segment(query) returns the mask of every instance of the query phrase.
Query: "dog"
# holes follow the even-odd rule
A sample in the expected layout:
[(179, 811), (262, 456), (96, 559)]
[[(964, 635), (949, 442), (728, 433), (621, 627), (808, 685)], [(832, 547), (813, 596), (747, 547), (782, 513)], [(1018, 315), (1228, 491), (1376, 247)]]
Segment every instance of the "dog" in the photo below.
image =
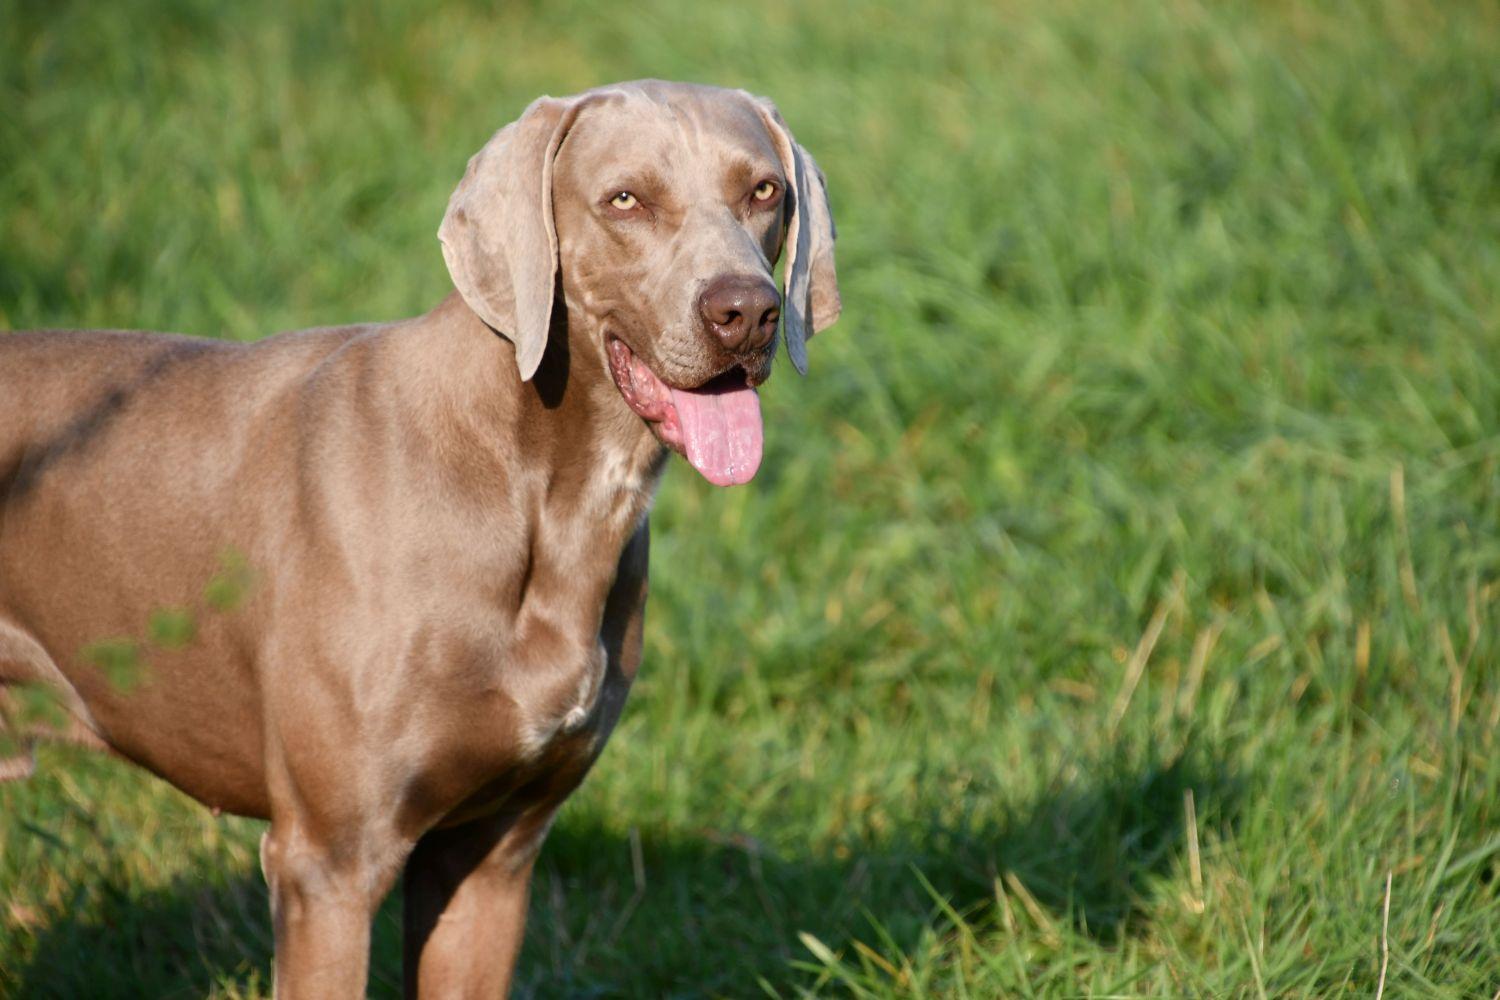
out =
[(372, 914), (399, 874), (404, 877), (404, 983), (409, 997), (497, 996), (508, 992), (522, 938), (532, 865), (560, 804), (581, 782), (613, 729), (641, 660), (650, 503), (671, 451), (716, 485), (748, 483), (761, 461), (763, 434), (757, 390), (771, 374), (779, 325), (792, 366), (806, 373), (806, 340), (840, 313), (826, 180), (770, 102), (737, 90), (644, 80), (534, 102), (472, 157), (437, 232), (455, 290), (429, 313), (406, 321), (288, 332), (248, 345), (137, 331), (42, 331), (0, 335), (0, 679), (49, 687), (91, 737), (213, 808), (270, 821), (260, 852), (275, 928), (275, 994), (284, 1000), (364, 996)]

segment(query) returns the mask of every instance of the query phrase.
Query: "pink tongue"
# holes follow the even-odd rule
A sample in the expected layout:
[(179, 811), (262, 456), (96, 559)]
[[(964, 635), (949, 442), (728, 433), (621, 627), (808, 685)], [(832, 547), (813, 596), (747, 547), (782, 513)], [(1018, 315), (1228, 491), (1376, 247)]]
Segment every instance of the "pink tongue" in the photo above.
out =
[(682, 428), (687, 459), (706, 479), (720, 487), (747, 483), (755, 474), (762, 459), (763, 429), (758, 394), (754, 388), (741, 385), (733, 388), (716, 388), (687, 391), (671, 388), (671, 398)]

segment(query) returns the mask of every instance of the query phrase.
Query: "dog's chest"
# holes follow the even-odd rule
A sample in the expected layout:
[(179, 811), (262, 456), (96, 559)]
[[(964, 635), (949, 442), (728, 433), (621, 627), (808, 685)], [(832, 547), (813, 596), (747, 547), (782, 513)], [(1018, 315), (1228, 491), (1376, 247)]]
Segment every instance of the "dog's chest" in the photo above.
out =
[[(439, 710), (426, 713), (444, 720), (441, 727), (422, 727), (422, 748), (415, 758), (414, 807), (432, 822), (457, 823), (504, 808), (522, 812), (558, 803), (577, 785), (602, 750), (621, 714), (632, 682), (614, 651), (597, 632), (586, 656), (537, 660), (535, 656), (544, 646), (558, 652), (551, 642), (538, 642), (526, 657), (496, 655), (487, 682), (453, 681)], [(458, 672), (473, 679), (478, 661)]]
[[(635, 519), (635, 526), (626, 521), (628, 542), (615, 542), (605, 571), (594, 576), (584, 570), (592, 559), (596, 574), (600, 563), (589, 541), (570, 555), (537, 569), (537, 610), (525, 607), (509, 648), (502, 684), (517, 708), (516, 744), (523, 760), (540, 760), (563, 748), (572, 748), (592, 759), (619, 720), (641, 653), (641, 628), (645, 591), (645, 503), (630, 495), (623, 514), (612, 509), (611, 516)], [(632, 495), (641, 488), (634, 481), (619, 486)]]
[(515, 795), (550, 801), (561, 799), (581, 780), (618, 722), (640, 660), (648, 543), (645, 520), (655, 477), (634, 476), (622, 461), (618, 475), (598, 476), (564, 515), (539, 518), (529, 547), (532, 557), (519, 584), (521, 599), (515, 612), (497, 608), (499, 630), (468, 663), (448, 664), (453, 683), (447, 691), (469, 705), (460, 712), (472, 725), (449, 727), (427, 757), (437, 786), (470, 785), (458, 813), (493, 808), (502, 801), (519, 808)]
[(631, 684), (617, 663), (612, 662), (603, 639), (599, 637), (583, 661), (546, 685), (521, 685), (535, 690), (534, 698), (523, 694), (516, 700), (521, 716), (518, 732), (520, 754), (524, 760), (531, 761), (562, 753), (582, 753), (591, 758), (598, 751), (618, 720)]

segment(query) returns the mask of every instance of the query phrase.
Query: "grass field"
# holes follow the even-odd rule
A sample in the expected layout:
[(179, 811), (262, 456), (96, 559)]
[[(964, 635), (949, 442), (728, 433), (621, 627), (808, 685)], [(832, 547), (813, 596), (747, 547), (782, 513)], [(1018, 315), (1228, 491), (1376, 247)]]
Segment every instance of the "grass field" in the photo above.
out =
[[(449, 290), (434, 231), (468, 155), (534, 96), (646, 75), (739, 85), (771, 96), (830, 176), (845, 318), (813, 343), (807, 380), (783, 369), (766, 390), (767, 458), (750, 488), (717, 492), (677, 463), (657, 503), (646, 665), (620, 728), (586, 787), (568, 804), (539, 864), (519, 992), (534, 997), (1372, 996), (1386, 961), (1386, 997), (1492, 997), (1500, 988), (1500, 19), (1486, 3), (1097, 3), (844, 0), (726, 5), (667, 2), (253, 4), (0, 0), (0, 327), (134, 325), (243, 339), (294, 326), (415, 315)], [(22, 997), (269, 996), (270, 936), (253, 823), (210, 814), (140, 771), (63, 748), (43, 750), (35, 780), (0, 787), (0, 993)], [(391, 900), (376, 927), (372, 994), (399, 993), (398, 906)]]

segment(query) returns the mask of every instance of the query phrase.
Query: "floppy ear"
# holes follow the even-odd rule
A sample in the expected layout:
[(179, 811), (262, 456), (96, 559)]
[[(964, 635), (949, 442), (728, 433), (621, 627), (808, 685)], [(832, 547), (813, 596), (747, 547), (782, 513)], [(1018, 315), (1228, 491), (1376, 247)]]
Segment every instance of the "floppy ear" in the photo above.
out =
[(777, 150), (787, 179), (790, 211), (785, 243), (783, 329), (789, 356), (799, 373), (807, 374), (806, 339), (836, 322), (841, 310), (834, 260), (835, 228), (829, 206), (824, 175), (810, 155), (795, 141), (774, 105), (762, 99), (757, 104)]
[(469, 162), (465, 175), (452, 195), (438, 233), (449, 274), (465, 302), (487, 324), (513, 341), (521, 380), (530, 380), (544, 355), (552, 311), (558, 246), (552, 208), (552, 166), (558, 148), (587, 99), (542, 97), (531, 104), (519, 119), (501, 129)]

